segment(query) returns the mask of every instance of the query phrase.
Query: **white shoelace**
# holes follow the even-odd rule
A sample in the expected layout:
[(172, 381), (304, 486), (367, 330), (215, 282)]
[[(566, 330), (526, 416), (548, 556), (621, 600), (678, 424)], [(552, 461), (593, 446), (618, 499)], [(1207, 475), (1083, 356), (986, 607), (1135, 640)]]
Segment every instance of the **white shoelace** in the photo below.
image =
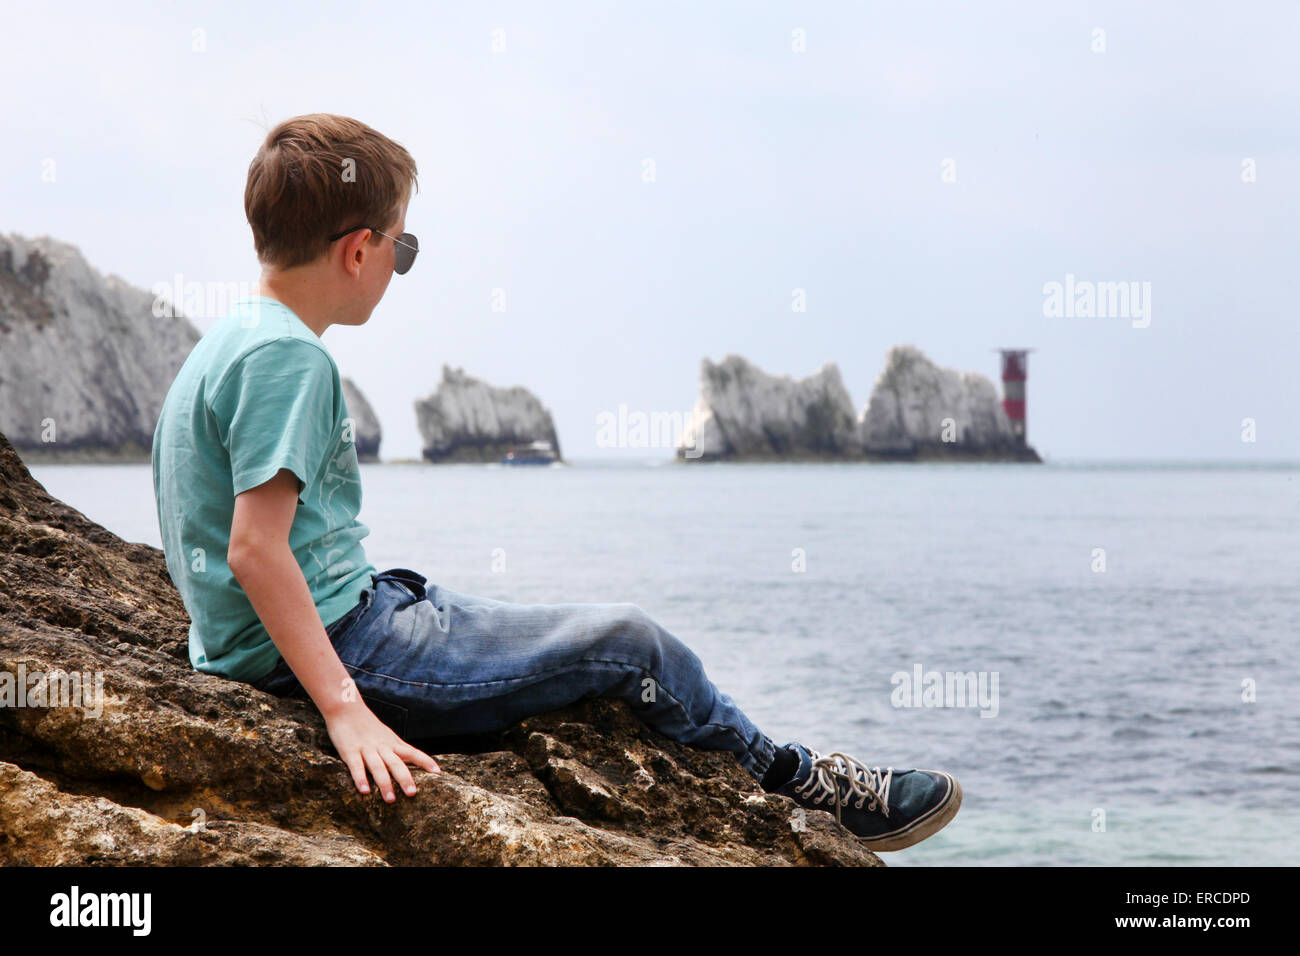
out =
[[(870, 798), (868, 810), (875, 811), (878, 807), (885, 816), (889, 816), (887, 800), (893, 769), (888, 766), (883, 773), (879, 767), (870, 768), (851, 756), (838, 752), (824, 756), (811, 749), (812, 769), (808, 780), (802, 786), (795, 788), (797, 792), (811, 796), (815, 804), (830, 798), (834, 804), (837, 822), (841, 822), (841, 809), (854, 797), (858, 798), (854, 806), (858, 810)], [(847, 792), (840, 796), (838, 783), (839, 779), (848, 782)]]

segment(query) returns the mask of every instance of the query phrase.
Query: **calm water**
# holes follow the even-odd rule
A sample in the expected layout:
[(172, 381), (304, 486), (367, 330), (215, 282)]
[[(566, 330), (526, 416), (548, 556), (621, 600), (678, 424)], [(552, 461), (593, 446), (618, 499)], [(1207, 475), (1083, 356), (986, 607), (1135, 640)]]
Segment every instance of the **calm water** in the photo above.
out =
[[(885, 856), (890, 864), (1294, 864), (1300, 861), (1300, 599), (1296, 592), (1300, 535), (1300, 467), (1150, 466), (693, 466), (619, 462), (523, 470), (488, 466), (363, 465), (368, 556), (377, 567), (406, 566), (461, 590), (514, 601), (633, 601), (697, 650), (712, 677), (778, 744), (794, 737), (819, 750), (841, 749), (871, 764), (944, 768), (961, 778), (966, 800), (953, 825), (920, 846)], [(148, 466), (45, 466), (33, 470), (49, 490), (128, 539), (159, 545)], [(892, 676), (922, 670), (997, 674), (997, 716), (981, 717), (979, 707), (894, 707)], [(1242, 701), (1244, 681), (1253, 681), (1255, 702)]]

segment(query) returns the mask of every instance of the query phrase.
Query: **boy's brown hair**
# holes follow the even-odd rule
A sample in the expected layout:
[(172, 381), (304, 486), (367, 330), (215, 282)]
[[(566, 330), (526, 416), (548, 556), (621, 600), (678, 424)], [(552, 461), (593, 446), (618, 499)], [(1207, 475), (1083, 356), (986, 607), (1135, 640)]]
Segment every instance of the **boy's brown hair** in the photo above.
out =
[(329, 236), (361, 224), (380, 230), (393, 221), (417, 184), (417, 168), (412, 156), (399, 144), (357, 120), (333, 114), (309, 114), (288, 119), (271, 130), (249, 167), (245, 195), (245, 211), (253, 233), (258, 260), (263, 264), (283, 269), (312, 262), (328, 250)]

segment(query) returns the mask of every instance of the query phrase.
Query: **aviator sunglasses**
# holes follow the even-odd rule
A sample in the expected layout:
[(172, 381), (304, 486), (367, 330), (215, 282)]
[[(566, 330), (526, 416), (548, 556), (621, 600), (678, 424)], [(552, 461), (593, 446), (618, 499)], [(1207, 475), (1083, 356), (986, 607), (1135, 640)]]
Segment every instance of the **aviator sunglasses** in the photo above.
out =
[(329, 237), (331, 243), (353, 232), (363, 229), (370, 229), (377, 234), (394, 240), (395, 246), (395, 256), (394, 273), (402, 275), (409, 271), (415, 260), (418, 250), (418, 239), (412, 234), (403, 232), (400, 236), (394, 237), (368, 226), (360, 225), (343, 231)]

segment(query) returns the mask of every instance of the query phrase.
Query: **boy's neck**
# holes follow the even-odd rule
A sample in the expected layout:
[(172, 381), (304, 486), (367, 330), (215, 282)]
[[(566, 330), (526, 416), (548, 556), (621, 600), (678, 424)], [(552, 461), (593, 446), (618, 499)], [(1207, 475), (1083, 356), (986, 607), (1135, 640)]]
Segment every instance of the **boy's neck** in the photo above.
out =
[(258, 281), (255, 294), (277, 301), (290, 309), (319, 339), (330, 325), (334, 324), (329, 306), (321, 297), (320, 290), (323, 284), (300, 268), (264, 273)]

